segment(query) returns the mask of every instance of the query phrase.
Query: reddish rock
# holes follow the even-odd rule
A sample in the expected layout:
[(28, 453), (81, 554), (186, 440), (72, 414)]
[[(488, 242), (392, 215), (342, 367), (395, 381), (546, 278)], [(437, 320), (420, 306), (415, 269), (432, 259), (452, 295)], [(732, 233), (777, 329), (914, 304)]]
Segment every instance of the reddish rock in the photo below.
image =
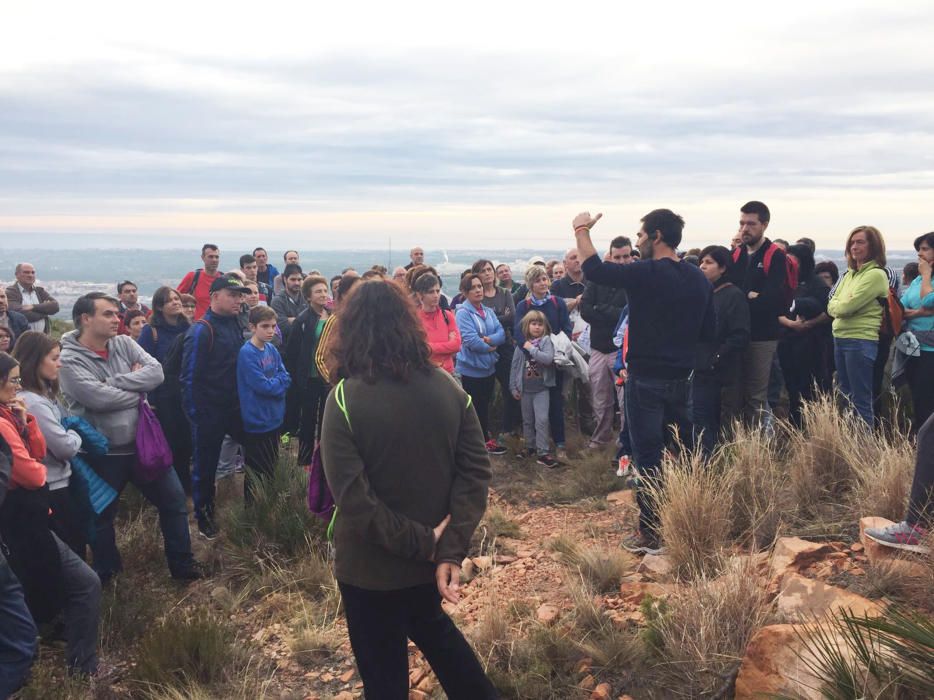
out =
[(798, 634), (807, 627), (784, 624), (768, 626), (759, 630), (750, 642), (736, 678), (735, 700), (757, 700), (772, 695), (778, 695), (803, 698), (807, 700), (819, 700), (822, 696), (815, 689), (820, 687), (820, 682), (816, 680), (798, 654), (804, 654), (803, 646)]
[(790, 573), (784, 577), (781, 591), (776, 601), (778, 611), (791, 621), (822, 615), (827, 612), (843, 609), (848, 609), (858, 615), (878, 616), (882, 611), (882, 606), (861, 596), (841, 588), (827, 584), (819, 580), (806, 578), (798, 574)]
[(539, 622), (547, 626), (554, 624), (558, 619), (560, 615), (559, 609), (554, 605), (548, 603), (540, 605), (536, 612), (536, 616)]
[(612, 691), (611, 686), (607, 683), (599, 683), (590, 695), (591, 700), (610, 700)]
[(651, 554), (646, 554), (639, 566), (639, 571), (646, 572), (657, 578), (661, 578), (669, 575), (672, 569), (672, 565), (670, 560), (666, 555), (662, 554), (657, 555)]
[(664, 597), (670, 593), (671, 587), (666, 585), (653, 582), (643, 582), (623, 582), (620, 587), (620, 595), (622, 602), (634, 606), (639, 606), (644, 598), (650, 595), (654, 597)]
[(786, 570), (798, 571), (824, 558), (834, 551), (831, 545), (812, 542), (796, 537), (783, 537), (778, 539), (773, 550), (771, 561), (772, 574), (782, 575)]
[(353, 678), (354, 674), (354, 670), (349, 670), (340, 676), (340, 681), (344, 683), (349, 682)]
[(855, 543), (850, 546), (850, 550), (855, 553), (858, 553), (863, 551), (864, 550), (864, 546), (860, 543)]
[(354, 695), (349, 691), (342, 691), (333, 696), (333, 700), (354, 700)]
[(588, 674), (579, 682), (578, 687), (585, 691), (589, 691), (593, 690), (596, 686), (596, 680), (592, 674)]

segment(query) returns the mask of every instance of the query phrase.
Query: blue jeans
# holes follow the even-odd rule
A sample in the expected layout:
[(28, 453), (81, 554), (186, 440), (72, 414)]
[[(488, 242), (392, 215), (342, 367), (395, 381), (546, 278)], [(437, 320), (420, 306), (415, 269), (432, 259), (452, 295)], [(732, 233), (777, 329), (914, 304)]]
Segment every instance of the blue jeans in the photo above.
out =
[[(174, 469), (170, 469), (153, 482), (142, 483), (135, 476), (135, 455), (116, 455), (94, 456), (87, 455), (87, 459), (92, 468), (120, 494), (128, 483), (132, 482), (144, 497), (158, 509), (166, 556), (170, 571), (174, 573), (184, 570), (192, 565), (193, 561), (186, 500), (184, 490)], [(92, 545), (94, 569), (104, 583), (122, 569), (121, 558), (115, 542), (114, 519), (118, 509), (118, 497), (95, 519), (95, 536)]]
[(2, 552), (0, 552), (0, 698), (6, 698), (21, 687), (27, 676), (37, 649), (37, 629), (26, 605), (22, 586), (10, 568)]
[(694, 440), (691, 419), (691, 379), (662, 379), (639, 376), (630, 372), (626, 387), (625, 413), (631, 442), (633, 460), (640, 476), (640, 484), (636, 494), (640, 512), (640, 530), (647, 535), (657, 532), (658, 518), (654, 501), (647, 486), (661, 481), (661, 463), (666, 442), (674, 434), (667, 429), (672, 426), (676, 429), (685, 448), (692, 449)]
[(878, 341), (872, 340), (834, 338), (834, 354), (837, 372), (838, 387), (841, 393), (855, 409), (859, 416), (871, 427), (873, 423), (873, 369), (878, 351)]

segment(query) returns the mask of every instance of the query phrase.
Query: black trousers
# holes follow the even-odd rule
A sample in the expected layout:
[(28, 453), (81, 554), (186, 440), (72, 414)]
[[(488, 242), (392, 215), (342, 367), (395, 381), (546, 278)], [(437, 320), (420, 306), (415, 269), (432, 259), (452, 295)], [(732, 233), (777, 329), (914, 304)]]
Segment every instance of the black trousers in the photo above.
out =
[(426, 657), (449, 699), (453, 700), (481, 700), (499, 698), (498, 693), (486, 676), (473, 650), (453, 622), (441, 608), (441, 598), (434, 583), (392, 591), (372, 591), (339, 582), (344, 605), (350, 640), (363, 683), (366, 700), (408, 700), (408, 665), (407, 640), (411, 639)]
[(325, 402), (330, 388), (324, 381), (317, 377), (310, 377), (302, 389), (300, 401), (299, 438), (299, 448), (298, 457), (300, 465), (310, 465), (316, 440), (320, 433)]
[(917, 438), (917, 450), (916, 463), (906, 519), (909, 524), (918, 524), (925, 528), (934, 527), (934, 414), (932, 414), (920, 428)]
[(487, 377), (478, 378), (462, 375), (462, 384), (465, 391), (470, 395), (482, 429), (485, 440), (490, 440), (489, 423), (489, 410), (495, 388), (496, 376), (493, 374)]
[(244, 482), (244, 498), (247, 505), (253, 503), (256, 481), (270, 478), (273, 474), (279, 457), (280, 431), (276, 430), (260, 433), (245, 432), (243, 436), (244, 459), (246, 468)]
[(502, 398), (503, 410), (503, 427), (502, 432), (507, 435), (515, 433), (521, 429), (521, 409), (520, 402), (514, 398), (509, 388), (512, 359), (516, 348), (510, 341), (498, 348), (499, 356), (496, 366), (495, 376), (499, 385)]
[(78, 507), (74, 500), (74, 495), (70, 487), (66, 487), (48, 492), (52, 511), (49, 517), (49, 527), (83, 562), (87, 556), (86, 550), (88, 543), (88, 530), (87, 523), (81, 521)]
[(159, 396), (153, 406), (173, 455), (173, 466), (186, 494), (191, 494), (191, 476), (192, 442), (191, 427), (182, 406), (180, 396)]

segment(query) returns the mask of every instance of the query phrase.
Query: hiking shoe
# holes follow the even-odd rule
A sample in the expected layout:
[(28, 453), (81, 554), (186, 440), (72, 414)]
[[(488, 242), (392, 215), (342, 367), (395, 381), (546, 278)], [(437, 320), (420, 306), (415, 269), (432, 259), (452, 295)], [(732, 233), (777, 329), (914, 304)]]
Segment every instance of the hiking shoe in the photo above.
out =
[(489, 454), (494, 455), (504, 455), (507, 453), (507, 449), (495, 440), (492, 439), (486, 442), (486, 449)]
[(659, 554), (665, 550), (659, 541), (657, 537), (643, 533), (641, 530), (636, 533), (628, 537), (623, 541), (621, 546), (628, 551), (633, 553), (652, 554)]
[(537, 457), (537, 464), (553, 469), (559, 467), (561, 463), (556, 459), (549, 454), (544, 454)]
[(888, 547), (921, 553), (926, 553), (930, 551), (930, 547), (922, 543), (927, 535), (927, 531), (917, 525), (910, 525), (905, 521), (882, 528), (869, 528), (865, 530), (865, 535), (875, 542)]
[(617, 477), (623, 478), (635, 476), (632, 468), (630, 455), (622, 455), (619, 459), (616, 465), (617, 467), (616, 473)]
[(211, 519), (206, 519), (198, 522), (198, 529), (201, 536), (208, 540), (215, 540), (219, 533), (219, 531)]

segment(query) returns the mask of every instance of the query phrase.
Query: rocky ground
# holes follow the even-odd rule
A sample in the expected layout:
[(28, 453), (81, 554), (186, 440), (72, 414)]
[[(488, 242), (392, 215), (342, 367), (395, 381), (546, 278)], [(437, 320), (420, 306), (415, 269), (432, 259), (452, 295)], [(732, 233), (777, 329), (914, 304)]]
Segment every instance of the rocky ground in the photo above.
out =
[[(483, 642), (498, 615), (520, 637), (540, 629), (563, 630), (574, 644), (586, 635), (574, 621), (581, 607), (573, 580), (580, 577), (561, 547), (618, 554), (621, 540), (633, 530), (636, 514), (633, 493), (614, 480), (607, 455), (589, 455), (589, 470), (598, 477), (574, 475), (575, 464), (553, 473), (520, 459), (497, 459), (488, 515), (477, 534), (470, 557), (464, 561), (462, 601), (445, 607), (484, 655), (496, 646)], [(300, 586), (276, 584), (273, 577), (247, 587), (223, 570), (230, 564), (222, 542), (197, 541), (199, 559), (216, 565), (216, 575), (184, 588), (167, 583), (152, 530), (156, 520), (144, 512), (138, 521), (151, 530), (127, 545), (141, 550), (129, 558), (123, 585), (145, 592), (159, 608), (140, 612), (138, 636), (157, 620), (204, 610), (224, 618), (236, 639), (239, 691), (227, 679), (220, 685), (152, 693), (157, 697), (257, 697), (349, 700), (362, 697), (362, 688), (334, 597), (305, 597)], [(876, 616), (888, 604), (877, 578), (880, 565), (922, 578), (931, 574), (909, 559), (896, 558), (867, 539), (811, 540), (783, 536), (770, 552), (752, 554), (736, 551), (769, 601), (768, 623), (754, 634), (741, 661), (733, 664), (713, 697), (754, 698), (761, 692), (816, 699), (815, 682), (802, 658), (801, 639), (817, 616), (841, 608)], [(613, 626), (637, 638), (648, 628), (646, 600), (655, 604), (689, 590), (673, 576), (672, 562), (665, 555), (636, 557), (608, 553), (624, 567), (611, 589), (593, 595), (593, 608)], [(132, 680), (141, 658), (131, 621), (124, 644), (104, 638), (104, 657), (115, 669), (109, 678), (90, 687), (64, 682), (58, 670), (60, 646), (44, 646), (34, 681), (21, 697), (130, 697), (147, 691)], [(665, 676), (620, 666), (607, 668), (582, 652), (573, 658), (573, 672), (554, 693), (554, 697), (605, 699), (686, 696), (665, 684)], [(444, 697), (435, 678), (417, 649), (410, 645), (410, 700)], [(301, 635), (313, 633), (309, 648), (302, 648)], [(235, 481), (227, 490), (235, 494), (240, 487)]]

